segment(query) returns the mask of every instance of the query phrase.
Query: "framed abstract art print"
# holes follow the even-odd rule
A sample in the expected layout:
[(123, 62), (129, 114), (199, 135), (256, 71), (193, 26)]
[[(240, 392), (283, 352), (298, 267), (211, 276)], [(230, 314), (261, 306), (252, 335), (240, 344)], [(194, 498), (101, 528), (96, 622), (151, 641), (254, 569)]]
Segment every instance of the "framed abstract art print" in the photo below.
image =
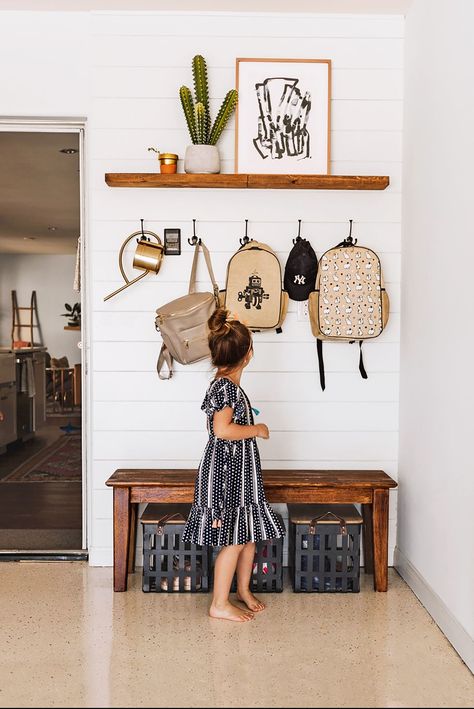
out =
[(315, 59), (291, 59), (237, 58), (236, 63), (236, 84), (239, 95), (236, 119), (235, 173), (290, 174), (328, 174), (330, 161), (330, 107), (331, 61)]

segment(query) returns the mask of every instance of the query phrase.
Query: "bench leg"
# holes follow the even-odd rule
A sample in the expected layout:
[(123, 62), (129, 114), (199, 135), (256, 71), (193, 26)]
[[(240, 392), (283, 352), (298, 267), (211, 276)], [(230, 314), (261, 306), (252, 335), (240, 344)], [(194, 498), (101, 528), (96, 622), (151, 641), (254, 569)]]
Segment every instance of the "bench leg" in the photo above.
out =
[(129, 538), (128, 561), (128, 573), (134, 573), (135, 571), (136, 540), (137, 524), (137, 511), (138, 505), (134, 503), (130, 505), (131, 510), (130, 515), (130, 533)]
[(364, 569), (365, 573), (370, 574), (374, 574), (373, 545), (373, 531), (372, 508), (372, 504), (362, 504), (363, 530)]
[(374, 587), (376, 591), (386, 592), (388, 587), (388, 529), (389, 507), (389, 491), (385, 489), (375, 489), (373, 493), (373, 527), (374, 559)]
[(113, 522), (114, 530), (114, 591), (118, 592), (127, 591), (128, 556), (130, 535), (130, 520), (131, 516), (130, 491), (129, 487), (114, 487), (114, 518)]

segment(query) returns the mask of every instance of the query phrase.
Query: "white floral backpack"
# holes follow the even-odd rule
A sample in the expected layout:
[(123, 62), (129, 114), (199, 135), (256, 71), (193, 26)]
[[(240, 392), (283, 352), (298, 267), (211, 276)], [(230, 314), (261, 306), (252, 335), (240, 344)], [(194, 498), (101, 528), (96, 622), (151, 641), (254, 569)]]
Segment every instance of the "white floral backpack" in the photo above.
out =
[(362, 341), (377, 338), (387, 325), (389, 314), (389, 298), (384, 286), (380, 259), (372, 249), (357, 245), (350, 234), (343, 242), (325, 252), (320, 259), (315, 289), (309, 296), (309, 313), (312, 332), (317, 339), (318, 356), (321, 388), (325, 390), (325, 375), (322, 342), (329, 341), (359, 342), (360, 353), (359, 360), (359, 370), (362, 378), (367, 379), (362, 353)]

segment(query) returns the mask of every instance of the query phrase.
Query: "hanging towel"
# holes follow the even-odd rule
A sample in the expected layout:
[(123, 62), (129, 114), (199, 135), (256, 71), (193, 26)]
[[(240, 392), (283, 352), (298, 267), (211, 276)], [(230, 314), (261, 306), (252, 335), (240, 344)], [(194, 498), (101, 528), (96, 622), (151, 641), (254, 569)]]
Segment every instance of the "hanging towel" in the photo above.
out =
[(77, 292), (81, 292), (81, 239), (79, 236), (77, 244), (76, 260), (73, 289)]
[(35, 380), (33, 362), (32, 357), (27, 357), (25, 358), (20, 358), (20, 392), (25, 393), (31, 398), (35, 396)]

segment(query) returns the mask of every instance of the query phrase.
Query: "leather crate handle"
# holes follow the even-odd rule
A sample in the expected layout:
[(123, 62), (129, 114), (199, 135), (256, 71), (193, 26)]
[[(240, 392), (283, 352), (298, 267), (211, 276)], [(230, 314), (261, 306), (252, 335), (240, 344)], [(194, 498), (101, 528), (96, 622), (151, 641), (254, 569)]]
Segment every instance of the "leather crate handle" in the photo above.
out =
[(309, 533), (313, 536), (316, 532), (316, 525), (330, 515), (333, 519), (339, 523), (340, 529), (340, 533), (344, 536), (348, 534), (347, 529), (347, 524), (345, 520), (331, 511), (329, 511), (311, 520), (309, 524)]
[(182, 517), (180, 513), (178, 511), (177, 513), (164, 515), (157, 523), (156, 529), (156, 533), (159, 535), (163, 535), (164, 533), (164, 528), (166, 524), (170, 519)]

